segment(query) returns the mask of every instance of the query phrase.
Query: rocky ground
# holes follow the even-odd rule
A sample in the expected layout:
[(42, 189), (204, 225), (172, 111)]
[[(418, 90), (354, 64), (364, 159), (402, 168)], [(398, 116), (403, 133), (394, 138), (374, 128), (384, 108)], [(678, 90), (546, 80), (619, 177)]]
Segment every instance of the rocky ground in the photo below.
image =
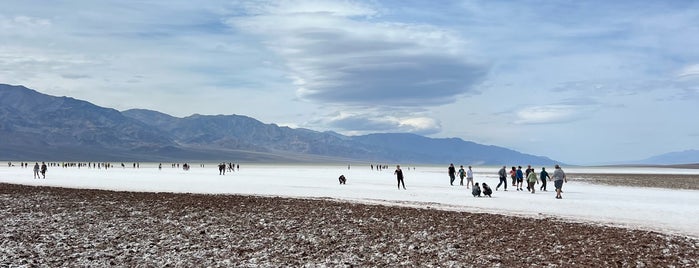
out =
[(361, 266), (454, 267), (474, 266), (484, 267), (699, 267), (699, 239), (619, 228), (565, 222), (554, 219), (536, 219), (497, 215), (371, 205), (321, 200), (225, 195), (208, 195), (122, 192), (41, 187), (0, 184), (0, 267), (44, 266), (49, 267), (85, 266), (90, 267), (120, 266), (125, 267), (190, 267), (213, 266), (254, 267), (322, 266), (343, 267)]

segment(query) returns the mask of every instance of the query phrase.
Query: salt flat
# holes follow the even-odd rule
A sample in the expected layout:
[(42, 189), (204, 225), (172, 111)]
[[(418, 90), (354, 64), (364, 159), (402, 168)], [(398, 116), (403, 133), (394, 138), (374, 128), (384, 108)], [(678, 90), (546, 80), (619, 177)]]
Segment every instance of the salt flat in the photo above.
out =
[[(403, 167), (407, 190), (397, 190), (394, 167), (381, 171), (373, 170), (368, 166), (324, 165), (274, 165), (242, 164), (240, 170), (220, 175), (215, 164), (207, 164), (204, 169), (195, 163), (188, 172), (165, 163), (162, 170), (158, 170), (157, 164), (141, 164), (139, 168), (125, 168), (117, 167), (109, 169), (50, 167), (45, 180), (33, 179), (31, 168), (10, 167), (6, 166), (0, 167), (0, 182), (35, 185), (127, 191), (256, 195), (314, 198), (330, 198), (357, 202), (437, 208), (441, 209), (539, 217), (555, 217), (573, 221), (581, 221), (699, 237), (699, 191), (652, 188), (596, 185), (570, 180), (564, 187), (563, 200), (554, 200), (553, 183), (548, 183), (549, 192), (528, 193), (515, 191), (510, 185), (507, 193), (501, 190), (493, 193), (493, 198), (474, 198), (466, 187), (449, 185), (446, 167), (423, 166)], [(475, 167), (475, 181), (481, 183), (486, 182), (494, 189), (498, 182), (497, 167)], [(698, 174), (699, 170), (615, 168), (616, 173), (660, 174), (667, 172), (682, 174)], [(586, 173), (609, 172), (605, 169), (563, 167), (566, 172)], [(348, 178), (347, 185), (339, 185), (337, 178), (342, 174)]]

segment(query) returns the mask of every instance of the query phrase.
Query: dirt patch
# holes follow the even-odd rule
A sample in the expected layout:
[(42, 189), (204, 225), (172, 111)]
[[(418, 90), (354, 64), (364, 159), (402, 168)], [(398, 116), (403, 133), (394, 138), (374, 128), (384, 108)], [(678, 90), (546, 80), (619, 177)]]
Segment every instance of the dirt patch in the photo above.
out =
[(595, 266), (600, 267), (695, 267), (699, 266), (699, 242), (695, 239), (652, 232), (565, 222), (554, 219), (535, 219), (498, 215), (383, 206), (319, 200), (227, 195), (206, 195), (101, 191), (0, 184), (0, 221), (2, 241), (0, 245), (0, 267), (27, 266), (90, 266), (94, 267), (113, 266), (174, 266), (178, 267), (211, 266), (257, 267), (262, 266), (339, 266), (382, 266), (429, 267), (433, 266), (522, 267), (538, 266), (557, 267)]
[(566, 175), (569, 180), (585, 181), (590, 183), (620, 186), (645, 187), (650, 187), (676, 189), (699, 190), (699, 175), (665, 174), (579, 174), (571, 173)]

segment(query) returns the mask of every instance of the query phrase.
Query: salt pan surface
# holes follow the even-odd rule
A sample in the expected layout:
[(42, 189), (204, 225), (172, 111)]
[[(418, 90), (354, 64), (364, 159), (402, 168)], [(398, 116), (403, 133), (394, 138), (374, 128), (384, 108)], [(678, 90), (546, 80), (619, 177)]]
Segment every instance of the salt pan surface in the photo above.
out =
[[(539, 217), (556, 217), (574, 221), (583, 221), (699, 237), (699, 191), (596, 185), (570, 180), (564, 187), (563, 200), (554, 199), (553, 183), (549, 183), (547, 192), (538, 192), (534, 193), (516, 191), (510, 184), (506, 193), (502, 188), (494, 193), (492, 198), (474, 198), (466, 187), (449, 185), (446, 167), (423, 166), (403, 167), (407, 190), (398, 190), (393, 172), (394, 166), (382, 171), (372, 170), (369, 166), (321, 165), (276, 165), (242, 164), (240, 170), (220, 175), (215, 164), (207, 164), (204, 169), (194, 163), (188, 172), (165, 163), (162, 170), (158, 170), (157, 164), (141, 164), (139, 168), (125, 168), (117, 167), (109, 169), (49, 167), (46, 180), (32, 179), (32, 168), (0, 167), (0, 182), (34, 185), (131, 191), (222, 194), (236, 194), (317, 198), (330, 198), (357, 202), (425, 207), (453, 210)], [(608, 173), (661, 174), (666, 171), (678, 174), (698, 174), (699, 170), (686, 170), (627, 168), (622, 169), (564, 168), (565, 172), (588, 173)], [(485, 182), (494, 189), (498, 182), (497, 173), (498, 167), (474, 167), (475, 181), (481, 183)], [(347, 185), (339, 185), (337, 178), (342, 174), (348, 178)]]

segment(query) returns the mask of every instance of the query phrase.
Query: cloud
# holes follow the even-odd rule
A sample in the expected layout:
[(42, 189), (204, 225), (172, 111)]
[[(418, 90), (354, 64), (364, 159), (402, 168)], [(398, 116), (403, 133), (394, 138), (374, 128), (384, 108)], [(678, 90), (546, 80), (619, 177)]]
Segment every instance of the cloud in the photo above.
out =
[(699, 64), (692, 64), (694, 65), (689, 65), (685, 67), (678, 73), (677, 77), (681, 79), (686, 78), (695, 78), (693, 79), (699, 78)]
[(517, 119), (516, 124), (541, 124), (562, 123), (574, 121), (580, 119), (582, 114), (582, 106), (574, 105), (557, 104), (553, 105), (534, 106), (523, 108), (516, 112)]
[(441, 124), (439, 121), (429, 117), (416, 115), (408, 116), (400, 116), (400, 111), (393, 114), (384, 114), (368, 111), (370, 112), (339, 112), (333, 115), (328, 116), (320, 122), (313, 122), (314, 125), (320, 124), (328, 126), (338, 131), (342, 131), (348, 134), (355, 135), (379, 132), (407, 132), (425, 135), (434, 134), (441, 131)]
[(257, 6), (252, 15), (233, 18), (227, 21), (232, 26), (247, 33), (259, 36), (264, 44), (282, 59), (297, 87), (297, 95), (303, 99), (323, 103), (340, 103), (346, 105), (376, 105), (388, 107), (439, 105), (453, 102), (455, 96), (474, 91), (474, 86), (483, 80), (488, 71), (488, 66), (479, 63), (463, 49), (466, 43), (458, 34), (428, 25), (385, 22), (368, 17), (377, 16), (378, 11), (348, 1), (334, 2), (323, 1), (324, 5), (317, 5), (317, 1), (293, 1), (292, 8), (284, 8), (290, 2), (275, 2)]

